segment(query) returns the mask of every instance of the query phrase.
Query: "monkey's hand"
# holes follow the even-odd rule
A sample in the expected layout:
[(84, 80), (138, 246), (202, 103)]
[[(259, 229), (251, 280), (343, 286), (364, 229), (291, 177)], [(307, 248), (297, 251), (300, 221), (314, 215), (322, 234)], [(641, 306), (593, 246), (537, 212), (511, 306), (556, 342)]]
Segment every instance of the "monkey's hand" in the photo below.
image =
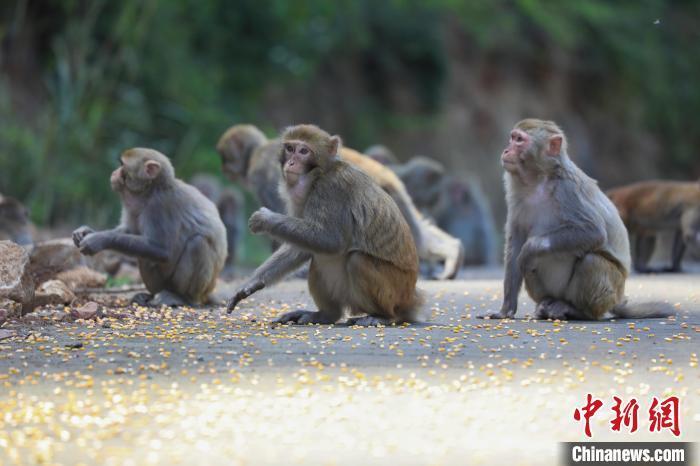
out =
[(104, 249), (103, 244), (103, 238), (101, 238), (99, 234), (93, 233), (89, 235), (84, 237), (83, 237), (77, 245), (81, 253), (85, 255), (93, 255), (99, 252)]
[(87, 226), (82, 226), (72, 232), (72, 238), (76, 247), (80, 247), (81, 241), (87, 236), (95, 232), (93, 229)]
[(104, 248), (104, 237), (99, 233), (93, 232), (87, 236), (84, 236), (77, 245), (81, 253), (85, 255), (93, 255), (103, 250)]
[(236, 306), (241, 300), (245, 299), (250, 296), (257, 291), (265, 287), (264, 283), (260, 281), (256, 281), (254, 282), (250, 282), (245, 285), (239, 289), (229, 301), (227, 307), (227, 312), (230, 313), (234, 310)]
[(263, 207), (253, 213), (249, 220), (248, 225), (250, 230), (253, 234), (257, 234), (265, 232), (269, 227), (270, 222), (275, 213), (266, 207)]

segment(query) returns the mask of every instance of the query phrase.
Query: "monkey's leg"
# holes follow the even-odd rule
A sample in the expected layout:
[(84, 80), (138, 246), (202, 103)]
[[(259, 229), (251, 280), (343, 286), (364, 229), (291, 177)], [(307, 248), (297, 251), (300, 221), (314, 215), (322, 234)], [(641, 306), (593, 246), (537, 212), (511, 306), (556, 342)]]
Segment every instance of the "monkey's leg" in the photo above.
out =
[(369, 314), (365, 317), (348, 319), (348, 325), (385, 325), (393, 323), (410, 322), (415, 320), (415, 315), (420, 304), (420, 299), (415, 289), (417, 270), (408, 271), (397, 268), (392, 264), (361, 253), (352, 253), (348, 260), (347, 270), (350, 306), (353, 314)]
[[(163, 296), (164, 304), (171, 305), (181, 305), (185, 302), (199, 304), (206, 302), (209, 295), (214, 289), (219, 274), (223, 267), (223, 261), (204, 236), (198, 234), (190, 238), (185, 245), (178, 261), (173, 268), (172, 277), (166, 287), (169, 294)], [(167, 304), (176, 301), (181, 300), (181, 304)]]
[(597, 254), (589, 253), (578, 261), (563, 300), (571, 305), (576, 311), (574, 315), (566, 317), (573, 319), (597, 320), (624, 300), (624, 286), (626, 276), (617, 264)]
[(449, 235), (425, 219), (421, 219), (420, 224), (421, 229), (422, 243), (418, 252), (421, 259), (427, 260), (436, 259), (444, 261), (444, 268), (442, 273), (437, 277), (439, 280), (452, 279), (457, 275), (462, 264), (464, 256), (464, 248), (460, 240)]
[(649, 273), (653, 271), (647, 266), (654, 250), (656, 239), (655, 235), (652, 235), (640, 233), (638, 234), (635, 242), (634, 263), (634, 268), (637, 273)]
[(550, 307), (552, 303), (563, 299), (572, 276), (575, 265), (575, 257), (569, 254), (555, 253), (534, 258), (524, 265), (523, 273), (526, 291), (531, 298), (537, 305), (536, 314), (537, 318), (549, 318)]
[(672, 250), (672, 263), (670, 268), (663, 269), (667, 272), (681, 272), (681, 264), (682, 260), (686, 247), (686, 245), (683, 238), (683, 234), (681, 230), (677, 230), (674, 235)]
[[(334, 277), (324, 276), (322, 269), (318, 265), (316, 259), (312, 259), (309, 269), (308, 282), (309, 290), (318, 309), (316, 312), (303, 310), (292, 311), (281, 316), (274, 322), (281, 323), (314, 324), (334, 324), (342, 317), (343, 305), (337, 296), (333, 295), (339, 293), (326, 281)], [(334, 275), (331, 271), (330, 275)]]

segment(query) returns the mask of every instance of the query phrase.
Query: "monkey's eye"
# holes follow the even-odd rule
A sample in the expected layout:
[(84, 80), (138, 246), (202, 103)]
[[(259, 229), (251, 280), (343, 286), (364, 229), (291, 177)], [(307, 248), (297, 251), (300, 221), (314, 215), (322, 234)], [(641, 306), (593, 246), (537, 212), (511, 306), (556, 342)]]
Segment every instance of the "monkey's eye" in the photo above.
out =
[(523, 141), (523, 139), (521, 135), (519, 135), (515, 138), (517, 143), (518, 141), (519, 143)]
[(304, 147), (302, 147), (299, 152), (303, 155), (307, 155), (309, 152), (308, 148)]
[(286, 145), (285, 146), (285, 151), (288, 152), (293, 152), (293, 146), (289, 144), (288, 144)]

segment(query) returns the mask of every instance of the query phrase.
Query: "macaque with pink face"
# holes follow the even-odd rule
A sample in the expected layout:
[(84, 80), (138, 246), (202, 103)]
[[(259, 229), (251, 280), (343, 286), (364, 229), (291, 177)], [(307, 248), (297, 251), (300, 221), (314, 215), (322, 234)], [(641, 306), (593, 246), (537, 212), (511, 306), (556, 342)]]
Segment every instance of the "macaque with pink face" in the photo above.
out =
[(615, 207), (593, 180), (583, 173), (570, 159), (567, 152), (567, 140), (562, 130), (553, 122), (528, 118), (518, 123), (511, 132), (508, 144), (500, 157), (503, 167), (508, 211), (506, 226), (504, 297), (501, 309), (482, 316), (490, 318), (511, 318), (516, 314), (520, 289), (524, 281), (527, 293), (536, 302), (536, 318), (598, 320), (607, 313), (623, 318), (660, 317), (670, 314), (666, 306), (655, 304), (627, 306), (623, 289), (631, 265), (627, 231)]
[(287, 214), (273, 212), (263, 206), (249, 218), (249, 228), (253, 234), (265, 234), (282, 244), (236, 292), (229, 303), (229, 311), (233, 310), (241, 300), (274, 283), (309, 261), (308, 287), (318, 311), (296, 310), (282, 315), (276, 322), (304, 324), (334, 324), (349, 314), (348, 324), (373, 325), (410, 322), (416, 319), (422, 300), (416, 289), (418, 270), (417, 250), (409, 227), (397, 204), (369, 175), (346, 162), (339, 155), (341, 144), (340, 139), (313, 125), (297, 125), (286, 130), (282, 135), (278, 160), (281, 170), (279, 192), (287, 207)]

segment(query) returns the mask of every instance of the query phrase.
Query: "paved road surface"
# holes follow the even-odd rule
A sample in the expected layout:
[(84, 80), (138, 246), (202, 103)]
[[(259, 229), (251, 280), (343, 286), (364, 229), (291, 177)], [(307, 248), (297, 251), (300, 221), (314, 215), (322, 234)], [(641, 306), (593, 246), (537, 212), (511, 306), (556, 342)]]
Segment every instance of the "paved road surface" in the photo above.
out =
[[(584, 424), (573, 419), (574, 409), (584, 406), (588, 392), (605, 403), (591, 420), (593, 440), (700, 441), (700, 375), (698, 364), (700, 329), (700, 274), (632, 277), (627, 290), (633, 301), (664, 300), (679, 306), (677, 318), (641, 321), (553, 322), (529, 320), (534, 308), (525, 295), (515, 321), (479, 321), (474, 316), (501, 305), (500, 270), (476, 270), (453, 282), (420, 282), (427, 297), (428, 324), (385, 328), (333, 326), (273, 327), (268, 322), (282, 311), (311, 305), (304, 281), (294, 280), (259, 293), (229, 317), (219, 309), (187, 310), (105, 309), (106, 318), (92, 321), (57, 320), (64, 312), (56, 311), (39, 320), (4, 325), (16, 335), (0, 342), (0, 463), (123, 464), (557, 464), (560, 441), (584, 441)], [(680, 438), (667, 431), (649, 433), (649, 408), (654, 396), (662, 400), (672, 395), (680, 397)], [(639, 426), (634, 434), (611, 432), (613, 397), (639, 401)]]

